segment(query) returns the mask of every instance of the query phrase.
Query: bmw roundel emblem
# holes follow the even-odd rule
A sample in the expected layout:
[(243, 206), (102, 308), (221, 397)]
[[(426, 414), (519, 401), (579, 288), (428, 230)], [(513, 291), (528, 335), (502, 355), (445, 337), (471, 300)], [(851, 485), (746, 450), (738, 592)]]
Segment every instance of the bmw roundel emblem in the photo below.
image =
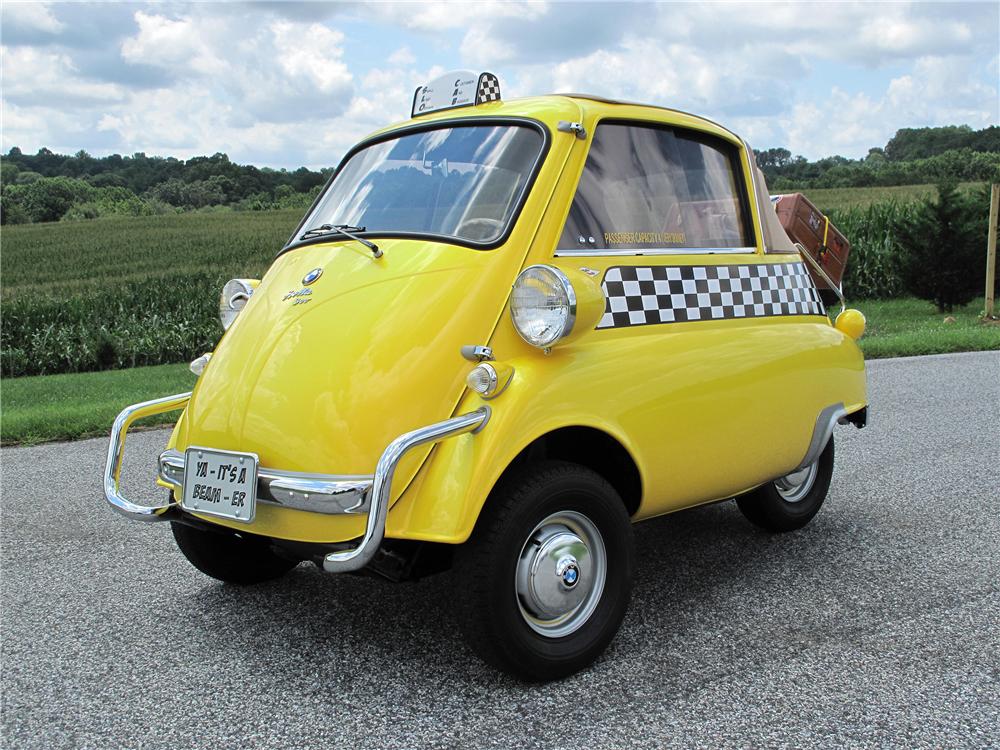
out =
[(321, 276), (323, 271), (322, 268), (315, 268), (307, 273), (302, 280), (303, 285), (307, 286), (315, 282)]

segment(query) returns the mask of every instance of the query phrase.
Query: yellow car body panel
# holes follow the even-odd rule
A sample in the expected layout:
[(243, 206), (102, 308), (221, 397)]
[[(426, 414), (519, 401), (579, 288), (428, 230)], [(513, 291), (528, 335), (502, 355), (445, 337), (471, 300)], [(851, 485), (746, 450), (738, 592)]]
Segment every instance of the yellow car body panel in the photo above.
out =
[[(524, 343), (511, 324), (508, 299), (512, 282), (523, 267), (541, 262), (600, 281), (608, 269), (616, 266), (766, 264), (796, 261), (787, 255), (765, 255), (758, 230), (756, 253), (711, 255), (557, 257), (556, 249), (595, 128), (602, 119), (646, 121), (693, 129), (725, 139), (740, 148), (745, 185), (753, 185), (753, 168), (741, 140), (724, 128), (694, 116), (661, 109), (555, 96), (493, 103), (420, 117), (418, 123), (504, 117), (534, 119), (550, 132), (548, 152), (508, 239), (498, 248), (483, 251), (437, 241), (375, 238), (385, 255), (377, 261), (364, 246), (347, 238), (291, 249), (277, 258), (215, 351), (171, 437), (169, 448), (196, 446), (258, 453), (260, 465), (290, 471), (336, 474), (370, 474), (387, 444), (404, 432), (488, 405), (493, 412), (484, 428), (413, 452), (396, 471), (386, 537), (459, 543), (467, 539), (492, 488), (514, 458), (537, 438), (562, 427), (588, 426), (612, 436), (629, 452), (639, 471), (643, 489), (636, 520), (733, 495), (788, 472), (803, 459), (820, 411), (839, 402), (851, 413), (866, 405), (863, 359), (856, 344), (822, 316), (782, 316), (587, 330), (545, 352)], [(364, 531), (365, 516), (325, 515), (258, 503), (256, 519), (250, 524), (203, 516), (204, 520), (265, 536), (305, 542), (340, 542), (358, 538)], [(498, 361), (515, 368), (510, 387), (487, 402), (463, 387), (472, 364), (460, 356), (461, 345), (490, 344)], [(323, 275), (300, 297), (303, 275), (320, 267)], [(583, 122), (586, 138), (559, 129), (566, 121)], [(754, 226), (760, 227), (759, 203), (748, 200)]]
[(628, 450), (639, 470), (644, 493), (634, 521), (732, 496), (792, 470), (804, 458), (820, 411), (839, 401), (849, 413), (866, 406), (864, 362), (855, 342), (826, 322), (805, 317), (683, 323), (668, 334), (651, 325), (616, 331), (592, 331), (575, 342), (553, 348), (549, 356), (522, 343), (513, 330), (499, 332), (492, 343), (499, 360), (515, 369), (510, 387), (490, 402), (470, 393), (460, 409), (467, 412), (487, 402), (493, 411), (489, 424), (478, 436), (463, 436), (444, 443), (388, 517), (387, 536), (459, 543), (468, 537), (491, 487), (518, 453), (537, 438), (563, 427), (587, 426), (610, 434)]

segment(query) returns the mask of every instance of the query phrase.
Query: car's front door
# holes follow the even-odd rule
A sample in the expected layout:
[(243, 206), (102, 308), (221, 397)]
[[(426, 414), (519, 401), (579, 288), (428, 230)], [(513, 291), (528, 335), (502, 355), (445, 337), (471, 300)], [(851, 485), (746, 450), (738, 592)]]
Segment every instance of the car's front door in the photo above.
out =
[(829, 328), (818, 296), (799, 257), (764, 255), (757, 238), (748, 187), (749, 165), (739, 145), (719, 136), (651, 123), (603, 121), (596, 130), (555, 255), (557, 264), (588, 268), (601, 280), (608, 305), (592, 339), (591, 353), (608, 366), (592, 369), (606, 379), (608, 417), (619, 423), (638, 451), (646, 478), (642, 516), (739, 492), (793, 467), (810, 438), (808, 373), (820, 322)]

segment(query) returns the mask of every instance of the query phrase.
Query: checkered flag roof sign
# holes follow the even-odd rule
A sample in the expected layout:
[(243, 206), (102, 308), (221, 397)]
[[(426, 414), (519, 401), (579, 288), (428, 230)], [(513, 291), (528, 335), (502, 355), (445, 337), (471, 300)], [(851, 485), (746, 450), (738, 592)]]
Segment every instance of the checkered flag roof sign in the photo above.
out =
[(499, 80), (493, 73), (484, 72), (479, 77), (476, 101), (476, 104), (482, 104), (501, 100)]
[(411, 117), (416, 117), (434, 112), (461, 107), (471, 106), (499, 101), (501, 97), (499, 80), (497, 76), (488, 72), (477, 73), (472, 71), (454, 71), (440, 76), (415, 90), (411, 112)]

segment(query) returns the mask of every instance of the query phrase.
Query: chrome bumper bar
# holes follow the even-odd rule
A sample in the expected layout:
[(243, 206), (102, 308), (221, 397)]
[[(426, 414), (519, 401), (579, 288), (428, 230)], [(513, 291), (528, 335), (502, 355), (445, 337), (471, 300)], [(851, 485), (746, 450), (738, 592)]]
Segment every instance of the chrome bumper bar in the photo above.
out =
[(486, 424), (490, 415), (490, 408), (485, 406), (472, 412), (406, 433), (392, 441), (382, 454), (376, 466), (371, 493), (370, 507), (364, 536), (358, 546), (349, 550), (329, 553), (324, 557), (323, 569), (329, 572), (348, 572), (363, 568), (376, 553), (384, 537), (386, 517), (390, 499), (392, 479), (397, 465), (407, 452), (419, 446), (440, 441), (447, 438), (469, 432), (476, 432)]
[[(478, 432), (490, 418), (490, 408), (485, 406), (472, 412), (408, 432), (392, 441), (379, 458), (373, 476), (346, 476), (318, 475), (259, 468), (258, 501), (271, 504), (327, 514), (368, 512), (365, 534), (356, 548), (327, 554), (322, 567), (328, 572), (348, 572), (363, 568), (374, 556), (383, 541), (394, 473), (398, 464), (409, 451), (417, 447), (469, 432)], [(157, 521), (168, 510), (180, 506), (174, 501), (155, 506), (143, 506), (132, 503), (120, 494), (119, 484), (125, 438), (130, 425), (138, 419), (184, 408), (190, 399), (190, 392), (129, 406), (119, 414), (113, 425), (104, 476), (105, 499), (116, 511), (136, 520)], [(184, 454), (170, 449), (161, 454), (159, 476), (174, 488), (183, 484)]]
[[(321, 475), (277, 470), (264, 467), (258, 467), (257, 502), (325, 514), (359, 514), (368, 512), (370, 493), (373, 481), (372, 475)], [(182, 489), (185, 463), (185, 454), (172, 449), (159, 454), (159, 478), (165, 483), (178, 490)]]
[(104, 492), (106, 501), (117, 511), (135, 520), (152, 521), (161, 520), (159, 516), (175, 504), (171, 503), (155, 506), (143, 506), (134, 504), (120, 494), (119, 485), (125, 438), (130, 425), (137, 420), (158, 414), (185, 408), (192, 394), (188, 392), (129, 406), (120, 413), (113, 423), (104, 474)]

